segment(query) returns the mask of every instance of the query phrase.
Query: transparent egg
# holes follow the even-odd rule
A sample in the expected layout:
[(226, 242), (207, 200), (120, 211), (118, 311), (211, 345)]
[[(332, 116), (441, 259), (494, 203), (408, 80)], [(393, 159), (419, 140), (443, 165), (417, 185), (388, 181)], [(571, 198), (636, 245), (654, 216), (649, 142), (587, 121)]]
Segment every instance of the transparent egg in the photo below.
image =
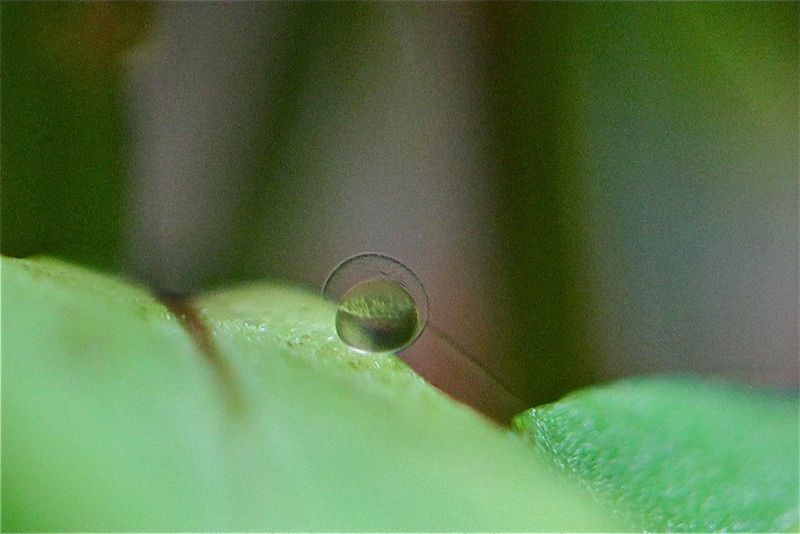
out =
[(428, 300), (423, 285), (410, 269), (395, 259), (380, 254), (364, 253), (347, 259), (337, 266), (329, 276), (323, 287), (323, 294), (338, 304), (335, 319), (336, 330), (342, 341), (354, 348), (368, 352), (388, 352), (400, 351), (414, 342), (424, 329), (428, 316)]

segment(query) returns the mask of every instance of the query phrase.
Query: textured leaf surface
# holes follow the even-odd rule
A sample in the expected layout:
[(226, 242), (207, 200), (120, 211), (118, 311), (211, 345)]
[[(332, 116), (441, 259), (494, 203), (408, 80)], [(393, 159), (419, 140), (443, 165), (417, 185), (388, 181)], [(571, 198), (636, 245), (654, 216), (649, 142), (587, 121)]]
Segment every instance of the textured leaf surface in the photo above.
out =
[(333, 306), (300, 289), (264, 284), (207, 294), (194, 301), (222, 364), (205, 354), (177, 318), (145, 290), (53, 260), (2, 260), (2, 526), (4, 530), (606, 530), (785, 530), (797, 527), (798, 480), (797, 393), (772, 394), (689, 379), (639, 379), (586, 390), (518, 416), (515, 430), (533, 440), (535, 447), (440, 394), (393, 356), (365, 356), (344, 346), (333, 333)]
[(798, 392), (768, 393), (731, 385), (682, 378), (646, 378), (617, 383), (610, 386), (592, 388), (575, 393), (556, 403), (533, 409), (515, 418), (515, 426), (574, 478), (581, 481), (629, 523), (639, 529), (651, 531), (740, 531), (765, 532), (798, 529)]
[(2, 530), (68, 531), (284, 530), (590, 530), (622, 528), (592, 502), (578, 485), (561, 475), (525, 441), (439, 393), (393, 356), (364, 356), (343, 345), (333, 333), (333, 306), (300, 289), (266, 284), (206, 295), (195, 302), (225, 365), (212, 364), (172, 313), (143, 289), (55, 261), (3, 259), (2, 267)]

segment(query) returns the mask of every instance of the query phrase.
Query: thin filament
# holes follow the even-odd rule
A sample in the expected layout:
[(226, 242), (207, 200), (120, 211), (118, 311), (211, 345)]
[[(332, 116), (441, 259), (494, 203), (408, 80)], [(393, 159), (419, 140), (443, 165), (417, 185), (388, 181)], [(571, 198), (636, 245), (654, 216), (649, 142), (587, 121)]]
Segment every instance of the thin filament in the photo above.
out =
[(520, 406), (524, 405), (519, 396), (510, 391), (494, 373), (448, 334), (430, 322), (426, 325), (428, 330), (452, 349), (463, 357), (463, 360), (469, 363), (493, 383), (498, 389), (502, 393), (512, 400), (516, 404)]

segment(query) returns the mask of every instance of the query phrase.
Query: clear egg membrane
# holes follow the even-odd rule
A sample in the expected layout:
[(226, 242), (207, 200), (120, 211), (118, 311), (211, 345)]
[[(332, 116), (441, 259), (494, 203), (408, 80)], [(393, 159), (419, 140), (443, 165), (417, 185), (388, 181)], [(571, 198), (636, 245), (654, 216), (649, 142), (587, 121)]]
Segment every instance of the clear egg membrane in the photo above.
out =
[(421, 282), (408, 268), (398, 261), (383, 255), (368, 253), (349, 258), (336, 267), (327, 280), (323, 288), (324, 295), (337, 303), (335, 322), (336, 330), (341, 340), (353, 348), (368, 352), (389, 352), (400, 351), (414, 342), (423, 330), (427, 320), (428, 300)]

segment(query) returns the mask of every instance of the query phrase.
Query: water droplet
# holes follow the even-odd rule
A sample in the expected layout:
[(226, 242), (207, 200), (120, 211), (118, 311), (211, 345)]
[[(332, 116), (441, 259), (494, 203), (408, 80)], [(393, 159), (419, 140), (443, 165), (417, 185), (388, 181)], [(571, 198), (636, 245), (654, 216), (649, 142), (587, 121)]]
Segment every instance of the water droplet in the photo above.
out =
[(421, 283), (411, 270), (398, 261), (386, 256), (369, 253), (351, 257), (337, 266), (328, 278), (323, 288), (324, 295), (338, 303), (335, 320), (336, 330), (342, 341), (356, 349), (369, 352), (381, 352), (400, 351), (414, 342), (425, 327), (428, 315), (428, 298)]

